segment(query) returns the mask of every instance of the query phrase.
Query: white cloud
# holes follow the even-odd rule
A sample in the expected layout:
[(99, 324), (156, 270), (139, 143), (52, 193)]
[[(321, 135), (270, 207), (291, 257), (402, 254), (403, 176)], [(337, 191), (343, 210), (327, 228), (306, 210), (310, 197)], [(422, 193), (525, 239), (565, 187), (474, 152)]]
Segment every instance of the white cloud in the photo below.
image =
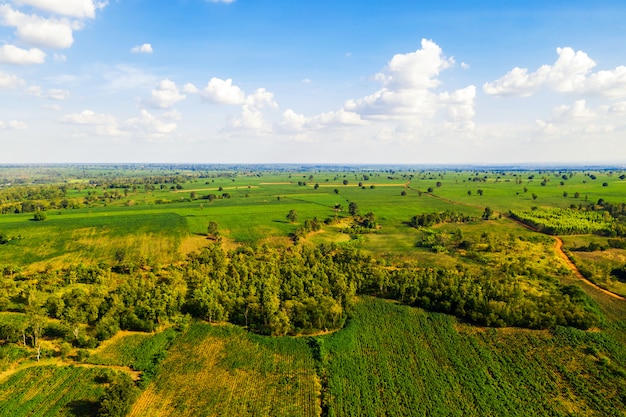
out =
[(49, 89), (47, 97), (51, 100), (57, 100), (59, 101), (68, 99), (71, 95), (69, 91), (68, 90), (56, 89)]
[(60, 117), (59, 120), (64, 123), (84, 125), (100, 125), (115, 124), (116, 120), (114, 116), (109, 114), (98, 114), (93, 111), (89, 110), (84, 110), (83, 112), (79, 113), (68, 114)]
[(204, 100), (218, 104), (237, 105), (244, 106), (244, 105), (257, 108), (268, 107), (277, 108), (278, 106), (274, 99), (274, 94), (263, 88), (259, 88), (247, 96), (241, 88), (233, 84), (232, 78), (224, 80), (213, 76), (204, 89), (200, 90), (195, 85), (188, 83), (183, 87), (183, 91), (192, 94), (199, 94)]
[(602, 71), (591, 73), (596, 64), (584, 51), (574, 51), (571, 47), (557, 48), (558, 57), (554, 65), (543, 65), (534, 72), (529, 73), (528, 69), (516, 67), (500, 78), (492, 82), (483, 84), (483, 92), (492, 95), (515, 96), (529, 96), (542, 89), (546, 89), (563, 93), (587, 93), (606, 96), (626, 96), (626, 67), (620, 66), (612, 70)]
[(150, 136), (161, 136), (172, 133), (177, 127), (176, 123), (166, 122), (155, 116), (145, 110), (141, 110), (141, 117), (128, 119), (125, 124), (125, 130), (129, 130), (133, 132)]
[(25, 84), (24, 80), (12, 74), (8, 74), (0, 71), (0, 89), (14, 89)]
[(230, 119), (227, 123), (227, 128), (231, 130), (248, 130), (259, 133), (269, 132), (271, 129), (265, 120), (261, 112), (257, 109), (247, 105), (242, 106), (242, 112), (240, 116)]
[(437, 93), (433, 90), (442, 84), (438, 74), (454, 65), (454, 58), (445, 57), (440, 47), (432, 41), (423, 39), (421, 43), (421, 49), (405, 54), (396, 54), (381, 73), (376, 74), (375, 79), (383, 83), (383, 88), (365, 97), (347, 100), (344, 104), (344, 110), (359, 115), (366, 120), (377, 121), (397, 121), (401, 123), (395, 128), (406, 132), (415, 131), (415, 127), (422, 127), (427, 123), (434, 124), (439, 113), (443, 116), (445, 128), (473, 130), (474, 126), (473, 121), (476, 91), (474, 85), (454, 91)]
[(12, 9), (9, 5), (0, 5), (0, 25), (15, 27), (18, 38), (29, 45), (53, 48), (69, 48), (73, 43), (73, 30), (77, 30), (82, 29), (82, 24), (78, 21), (72, 22), (64, 18), (60, 19), (52, 18), (48, 19), (35, 15), (28, 15)]
[(200, 91), (196, 86), (191, 83), (186, 83), (183, 87), (183, 92), (190, 94), (198, 94)]
[(205, 100), (220, 104), (241, 105), (245, 104), (245, 94), (239, 87), (232, 84), (232, 79), (223, 80), (218, 78), (213, 77), (204, 89), (200, 91), (200, 95)]
[(184, 94), (180, 94), (179, 90), (175, 83), (168, 79), (160, 81), (158, 88), (152, 90), (150, 99), (147, 100), (143, 103), (150, 107), (161, 108), (166, 109), (171, 107), (175, 104), (187, 98)]
[(56, 54), (55, 52), (54, 57), (55, 62), (65, 62), (67, 61), (67, 57), (63, 54)]
[(32, 48), (28, 50), (22, 49), (12, 45), (4, 45), (0, 47), (0, 63), (18, 65), (43, 64), (45, 61), (46, 54), (38, 48)]
[(145, 43), (145, 44), (133, 47), (131, 50), (132, 53), (136, 53), (151, 54), (153, 53), (153, 49), (151, 44)]
[(16, 120), (12, 120), (6, 124), (4, 122), (0, 121), (0, 128), (4, 129), (17, 130), (23, 130), (27, 129), (27, 125), (25, 122)]
[(18, 4), (24, 4), (36, 7), (42, 10), (62, 15), (79, 18), (94, 18), (96, 10), (103, 9), (108, 3), (108, 1), (96, 2), (92, 0), (18, 0)]
[(274, 100), (274, 95), (270, 92), (263, 88), (258, 88), (253, 94), (246, 96), (245, 103), (250, 106), (259, 107), (271, 107), (276, 108), (277, 104)]
[(115, 116), (108, 114), (96, 113), (91, 110), (84, 110), (83, 112), (64, 115), (59, 118), (59, 121), (63, 123), (87, 126), (91, 126), (94, 127), (94, 132), (99, 135), (104, 136), (123, 136), (125, 133), (120, 130)]
[(422, 39), (421, 45), (422, 49), (409, 53), (395, 55), (389, 62), (383, 73), (376, 74), (375, 78), (383, 82), (385, 86), (392, 90), (421, 90), (434, 88), (440, 84), (440, 81), (436, 78), (441, 71), (448, 68), (454, 64), (454, 59), (444, 57), (441, 49), (437, 44), (430, 40)]

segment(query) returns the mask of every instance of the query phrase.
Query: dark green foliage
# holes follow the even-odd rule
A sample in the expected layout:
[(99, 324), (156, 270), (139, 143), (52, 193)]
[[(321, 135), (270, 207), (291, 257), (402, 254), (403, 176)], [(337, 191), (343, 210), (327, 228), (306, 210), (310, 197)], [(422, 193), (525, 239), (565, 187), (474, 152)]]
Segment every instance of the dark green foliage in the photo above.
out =
[(36, 221), (43, 221), (47, 219), (46, 213), (41, 211), (37, 211), (34, 213), (33, 220)]
[(417, 228), (424, 227), (429, 227), (444, 223), (463, 223), (475, 221), (476, 218), (468, 216), (463, 213), (445, 211), (443, 212), (424, 213), (422, 214), (413, 216), (409, 222), (409, 226)]
[(132, 405), (139, 394), (139, 390), (135, 386), (132, 380), (127, 374), (119, 373), (114, 378), (106, 389), (100, 401), (100, 406), (98, 412), (98, 417), (123, 417), (127, 415)]

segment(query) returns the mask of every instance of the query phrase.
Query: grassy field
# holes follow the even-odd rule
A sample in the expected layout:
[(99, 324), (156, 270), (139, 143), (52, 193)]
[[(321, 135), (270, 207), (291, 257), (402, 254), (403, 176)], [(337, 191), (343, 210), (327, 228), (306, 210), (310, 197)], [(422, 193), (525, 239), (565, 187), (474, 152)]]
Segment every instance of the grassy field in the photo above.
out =
[(170, 350), (156, 381), (145, 390), (133, 408), (130, 416), (295, 416), (319, 416), (318, 393), (319, 388), (314, 368), (314, 362), (305, 339), (263, 337), (252, 335), (235, 326), (212, 326), (194, 323), (184, 335), (178, 338)]

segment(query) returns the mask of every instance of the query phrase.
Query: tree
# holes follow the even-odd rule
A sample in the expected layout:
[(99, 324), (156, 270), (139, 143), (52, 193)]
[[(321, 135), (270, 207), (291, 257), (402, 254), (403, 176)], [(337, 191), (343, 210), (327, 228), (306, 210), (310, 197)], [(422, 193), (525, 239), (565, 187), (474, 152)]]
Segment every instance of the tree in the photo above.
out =
[(349, 212), (352, 216), (356, 216), (354, 215), (358, 214), (359, 210), (358, 206), (356, 202), (350, 202), (349, 205)]
[(293, 210), (290, 210), (286, 217), (291, 223), (295, 223), (297, 221), (298, 217), (298, 215), (296, 211), (292, 209)]
[(485, 220), (489, 220), (493, 214), (493, 210), (489, 207), (485, 207), (484, 212), (482, 216), (483, 219)]
[(133, 403), (139, 394), (139, 390), (135, 386), (130, 376), (123, 373), (118, 373), (110, 384), (106, 389), (100, 401), (100, 407), (98, 411), (98, 416), (103, 417), (122, 417), (127, 415)]
[(343, 183), (344, 187), (346, 185), (348, 185), (348, 183), (349, 183), (347, 179), (344, 179), (342, 183)]
[(45, 213), (41, 211), (37, 211), (34, 213), (33, 220), (36, 221), (42, 221), (46, 220), (47, 217)]
[(219, 236), (219, 232), (218, 223), (214, 221), (210, 221), (208, 224), (207, 231), (208, 236), (216, 240)]
[(483, 191), (482, 189), (478, 189), (477, 192), (479, 196), (483, 196)]

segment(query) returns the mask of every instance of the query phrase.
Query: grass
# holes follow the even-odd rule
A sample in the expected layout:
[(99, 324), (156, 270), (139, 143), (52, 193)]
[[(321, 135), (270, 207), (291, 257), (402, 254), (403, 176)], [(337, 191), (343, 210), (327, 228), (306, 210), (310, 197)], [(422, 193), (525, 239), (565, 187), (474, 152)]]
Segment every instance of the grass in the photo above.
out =
[(313, 360), (305, 339), (263, 337), (252, 335), (232, 325), (214, 326), (198, 323), (191, 325), (187, 333), (176, 340), (163, 364), (163, 368), (158, 377), (142, 394), (131, 412), (131, 416), (201, 416), (210, 415), (239, 416), (318, 416), (317, 389)]

